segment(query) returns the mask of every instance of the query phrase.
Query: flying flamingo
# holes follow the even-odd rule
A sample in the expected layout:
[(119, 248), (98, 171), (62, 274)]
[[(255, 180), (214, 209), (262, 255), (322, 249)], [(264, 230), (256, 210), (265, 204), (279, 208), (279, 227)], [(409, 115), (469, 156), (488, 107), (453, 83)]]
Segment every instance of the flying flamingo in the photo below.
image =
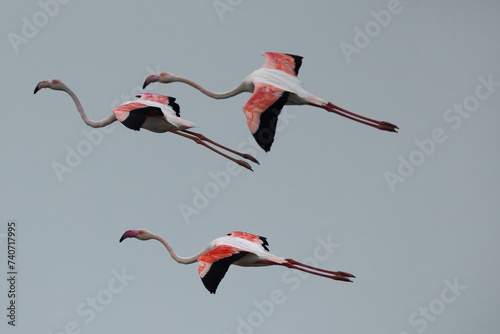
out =
[(378, 129), (393, 132), (397, 132), (398, 127), (390, 123), (374, 120), (348, 111), (309, 93), (305, 90), (297, 76), (304, 57), (289, 54), (270, 52), (265, 52), (266, 62), (262, 67), (249, 75), (235, 88), (224, 93), (216, 93), (208, 90), (191, 80), (166, 72), (148, 76), (143, 84), (143, 88), (153, 82), (167, 83), (176, 82), (185, 83), (197, 89), (206, 95), (215, 99), (225, 99), (239, 94), (243, 92), (249, 92), (253, 94), (243, 107), (248, 126), (259, 146), (267, 152), (273, 143), (276, 130), (277, 119), (284, 105), (309, 105), (321, 108)]
[(145, 230), (127, 230), (120, 239), (120, 242), (127, 238), (136, 238), (140, 240), (147, 240), (154, 239), (160, 241), (165, 247), (175, 261), (182, 264), (190, 264), (197, 261), (199, 265), (198, 272), (204, 285), (210, 293), (214, 294), (220, 282), (231, 264), (246, 267), (251, 267), (277, 265), (299, 270), (316, 275), (340, 281), (352, 282), (350, 278), (354, 278), (354, 275), (340, 271), (330, 271), (310, 266), (288, 258), (284, 258), (268, 253), (268, 243), (265, 237), (238, 231), (229, 233), (224, 237), (218, 238), (209, 243), (205, 248), (198, 253), (190, 257), (181, 257), (176, 254), (168, 242), (162, 237)]
[(142, 128), (158, 133), (170, 132), (192, 140), (201, 145), (248, 169), (253, 171), (251, 167), (247, 162), (235, 159), (219, 151), (204, 142), (207, 142), (258, 164), (259, 162), (249, 154), (244, 154), (225, 147), (209, 139), (201, 134), (187, 130), (196, 126), (192, 123), (180, 118), (180, 106), (175, 102), (175, 98), (151, 93), (142, 93), (135, 96), (139, 98), (139, 100), (126, 102), (112, 110), (113, 113), (105, 119), (98, 121), (94, 121), (88, 118), (76, 94), (59, 79), (41, 81), (35, 88), (34, 95), (42, 88), (49, 88), (55, 90), (61, 90), (69, 94), (73, 100), (84, 122), (91, 127), (97, 128), (106, 126), (118, 120), (128, 128), (138, 131)]

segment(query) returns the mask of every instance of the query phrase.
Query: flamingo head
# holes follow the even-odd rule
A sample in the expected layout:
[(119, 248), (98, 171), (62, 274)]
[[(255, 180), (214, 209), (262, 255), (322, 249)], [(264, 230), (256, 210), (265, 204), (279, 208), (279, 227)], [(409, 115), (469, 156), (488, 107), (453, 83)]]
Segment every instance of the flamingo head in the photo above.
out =
[(176, 81), (177, 77), (174, 74), (166, 72), (162, 72), (158, 74), (154, 74), (147, 77), (143, 85), (143, 89), (150, 84), (154, 82), (166, 83), (170, 83)]
[(147, 240), (151, 239), (152, 235), (151, 233), (145, 230), (127, 230), (122, 236), (119, 241), (122, 242), (124, 239), (129, 238), (135, 238), (141, 240)]
[(49, 88), (55, 90), (64, 90), (67, 88), (63, 82), (61, 80), (57, 79), (53, 79), (51, 80), (46, 80), (39, 82), (35, 88), (34, 93), (35, 94), (41, 89), (45, 88)]

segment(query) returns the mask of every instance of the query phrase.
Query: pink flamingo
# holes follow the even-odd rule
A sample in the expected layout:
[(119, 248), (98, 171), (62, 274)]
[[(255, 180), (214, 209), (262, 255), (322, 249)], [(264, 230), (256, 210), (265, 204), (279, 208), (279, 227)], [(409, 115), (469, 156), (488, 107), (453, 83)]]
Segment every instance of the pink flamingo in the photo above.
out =
[(224, 237), (218, 238), (209, 243), (205, 248), (198, 253), (190, 257), (181, 257), (176, 254), (168, 242), (162, 237), (145, 230), (127, 230), (120, 239), (120, 242), (127, 238), (136, 238), (140, 240), (147, 240), (154, 239), (160, 241), (165, 247), (175, 261), (182, 264), (190, 264), (197, 261), (199, 265), (198, 272), (205, 287), (214, 295), (218, 286), (231, 264), (246, 267), (255, 267), (262, 266), (279, 265), (335, 280), (350, 282), (354, 275), (340, 271), (330, 271), (310, 266), (288, 258), (283, 258), (269, 253), (267, 238), (244, 232), (233, 232), (229, 233)]
[(309, 93), (305, 90), (297, 76), (301, 65), (303, 57), (295, 55), (271, 52), (265, 52), (266, 61), (263, 66), (246, 77), (236, 88), (224, 93), (215, 93), (204, 88), (194, 81), (166, 72), (148, 76), (144, 83), (143, 88), (153, 82), (167, 83), (176, 82), (185, 83), (197, 89), (206, 95), (215, 99), (225, 99), (244, 92), (249, 92), (253, 94), (243, 107), (248, 126), (256, 141), (266, 152), (270, 150), (275, 134), (278, 117), (284, 105), (309, 105), (318, 107), (364, 124), (386, 131), (397, 132), (398, 127), (390, 123), (374, 120), (348, 111)]
[(158, 133), (170, 132), (192, 140), (201, 145), (248, 169), (253, 171), (251, 167), (247, 162), (235, 159), (219, 151), (205, 143), (206, 142), (219, 147), (227, 151), (259, 164), (255, 158), (248, 154), (244, 154), (233, 150), (219, 144), (198, 133), (186, 130), (196, 126), (192, 123), (180, 118), (180, 106), (175, 102), (175, 98), (151, 93), (144, 93), (136, 95), (139, 99), (135, 101), (126, 102), (112, 110), (113, 113), (105, 119), (98, 121), (94, 121), (88, 118), (76, 94), (59, 79), (40, 81), (34, 91), (35, 95), (40, 89), (47, 88), (64, 91), (71, 96), (85, 124), (95, 128), (104, 127), (118, 120), (128, 128), (138, 131), (142, 128)]

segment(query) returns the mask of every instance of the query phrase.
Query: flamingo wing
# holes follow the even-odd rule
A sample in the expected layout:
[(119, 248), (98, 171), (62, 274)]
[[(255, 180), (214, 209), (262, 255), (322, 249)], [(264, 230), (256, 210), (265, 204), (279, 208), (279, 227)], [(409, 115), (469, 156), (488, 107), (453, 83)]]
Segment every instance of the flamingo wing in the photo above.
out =
[(261, 148), (268, 152), (273, 144), (277, 123), (278, 117), (289, 96), (289, 92), (266, 83), (256, 82), (254, 85), (254, 91), (251, 97), (243, 107), (243, 110), (246, 116), (248, 126), (255, 139)]
[(230, 265), (234, 262), (240, 259), (248, 253), (248, 252), (239, 249), (228, 245), (218, 245), (210, 251), (202, 255), (198, 259), (199, 267), (198, 271), (204, 285), (210, 293), (215, 294), (217, 287), (225, 275)]
[(281, 70), (287, 73), (292, 75), (297, 76), (301, 65), (303, 57), (295, 55), (289, 54), (280, 53), (272, 52), (265, 52), (262, 54), (266, 57), (266, 61), (262, 68), (267, 68)]
[(117, 107), (112, 110), (118, 120), (124, 125), (132, 130), (139, 131), (148, 116), (164, 116), (164, 115), (160, 107), (151, 106), (138, 102), (129, 102), (121, 105)]
[(178, 117), (180, 117), (180, 105), (175, 102), (176, 98), (170, 96), (166, 96), (158, 94), (152, 93), (141, 93), (136, 95), (139, 99), (139, 100), (156, 102), (161, 104), (165, 106), (169, 106), (174, 112), (173, 114), (174, 114)]
[(229, 236), (245, 239), (258, 244), (263, 247), (266, 251), (269, 251), (269, 247), (268, 249), (269, 244), (266, 237), (264, 237), (245, 232), (238, 231), (234, 231), (227, 234)]

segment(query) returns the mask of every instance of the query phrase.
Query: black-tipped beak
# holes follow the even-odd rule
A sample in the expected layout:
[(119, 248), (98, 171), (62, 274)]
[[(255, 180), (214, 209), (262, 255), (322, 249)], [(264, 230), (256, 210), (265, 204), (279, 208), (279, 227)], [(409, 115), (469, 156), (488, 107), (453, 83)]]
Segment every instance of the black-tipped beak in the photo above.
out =
[(39, 84), (38, 83), (34, 90), (34, 94), (35, 94), (42, 88), (39, 88)]
[(143, 90), (147, 86), (153, 82), (157, 82), (159, 79), (159, 74), (152, 74), (154, 75), (149, 75), (145, 80), (143, 84)]
[(121, 242), (125, 239), (128, 238), (137, 237), (140, 231), (138, 230), (129, 230), (125, 232), (124, 233), (120, 239), (119, 242)]

